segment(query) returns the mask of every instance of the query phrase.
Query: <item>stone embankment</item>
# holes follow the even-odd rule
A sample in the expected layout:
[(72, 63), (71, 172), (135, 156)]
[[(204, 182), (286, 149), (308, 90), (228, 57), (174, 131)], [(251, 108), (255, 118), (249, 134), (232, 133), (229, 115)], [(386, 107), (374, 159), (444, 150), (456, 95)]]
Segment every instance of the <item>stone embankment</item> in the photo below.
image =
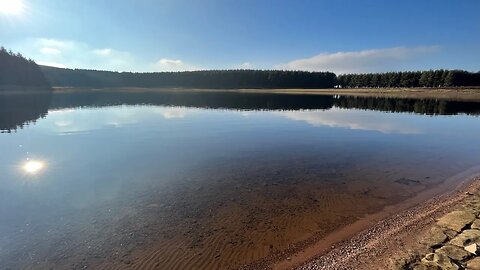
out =
[(400, 270), (440, 270), (438, 269), (453, 270), (463, 269), (472, 270), (480, 270), (480, 193), (472, 193), (468, 192), (467, 197), (456, 209), (439, 218), (428, 232), (420, 238), (419, 244), (415, 249), (408, 252), (408, 255), (394, 260), (394, 268)]

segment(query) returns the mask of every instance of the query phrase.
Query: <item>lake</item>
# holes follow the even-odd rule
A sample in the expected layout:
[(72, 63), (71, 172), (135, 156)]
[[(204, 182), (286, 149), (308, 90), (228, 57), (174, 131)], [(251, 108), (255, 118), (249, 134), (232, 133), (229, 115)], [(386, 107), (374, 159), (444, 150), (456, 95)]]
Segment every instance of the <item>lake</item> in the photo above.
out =
[(20, 269), (75, 268), (115, 269), (124, 268), (147, 269), (226, 269), (261, 266), (290, 255), (346, 225), (432, 189), (466, 170), (475, 171), (480, 164), (480, 102), (310, 95), (169, 91), (162, 92), (132, 91), (91, 91), (46, 94), (0, 94), (0, 261), (3, 268)]

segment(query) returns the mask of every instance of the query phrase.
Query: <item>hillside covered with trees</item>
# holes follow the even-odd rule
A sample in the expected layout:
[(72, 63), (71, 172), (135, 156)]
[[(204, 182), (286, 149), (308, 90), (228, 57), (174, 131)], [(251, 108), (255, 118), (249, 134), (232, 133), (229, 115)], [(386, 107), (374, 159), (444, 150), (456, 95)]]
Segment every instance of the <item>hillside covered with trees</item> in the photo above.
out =
[(227, 89), (242, 88), (264, 88), (268, 89), (277, 88), (296, 88), (317, 89), (338, 87), (345, 88), (392, 88), (403, 87), (407, 88), (418, 87), (432, 88), (437, 87), (461, 87), (480, 86), (480, 72), (474, 73), (461, 70), (444, 70), (416, 71), (358, 74), (352, 74), (338, 75), (328, 72), (285, 71), (277, 70), (216, 70), (173, 72), (136, 73), (128, 72), (116, 72), (78, 69), (69, 69), (40, 66), (52, 86), (71, 87), (142, 87), (151, 88), (155, 87), (162, 88), (162, 87)]
[(173, 72), (165, 72), (143, 73), (98, 71), (94, 70), (68, 69), (41, 66), (42, 70), (53, 86), (74, 87), (157, 87), (200, 88), (223, 89), (244, 88), (330, 88), (335, 87), (336, 79), (336, 74), (329, 72), (284, 71), (274, 70), (216, 70)]
[(409, 88), (414, 87), (439, 87), (480, 86), (480, 72), (474, 73), (461, 70), (446, 70), (440, 69), (440, 70), (397, 72), (378, 73), (358, 74), (349, 74), (337, 76), (337, 85), (343, 88), (380, 88), (401, 87), (405, 87)]
[(13, 86), (42, 87), (56, 86), (61, 87), (91, 87), (95, 88), (120, 87), (171, 88), (236, 89), (242, 88), (261, 89), (288, 89), (297, 88), (302, 89), (347, 88), (372, 88), (425, 87), (429, 88), (442, 87), (463, 87), (480, 86), (480, 72), (475, 73), (462, 70), (439, 70), (352, 74), (337, 75), (331, 72), (286, 71), (282, 70), (214, 70), (171, 72), (154, 72), (140, 73), (58, 68), (46, 66), (38, 66), (33, 60), (27, 59), (20, 54), (8, 51), (1, 46), (0, 51), (0, 85), (2, 89), (8, 89)]
[(12, 86), (19, 87), (17, 86), (36, 87), (50, 87), (49, 83), (42, 72), (37, 64), (32, 60), (27, 59), (20, 54), (7, 51), (4, 47), (0, 47), (0, 89), (7, 89)]

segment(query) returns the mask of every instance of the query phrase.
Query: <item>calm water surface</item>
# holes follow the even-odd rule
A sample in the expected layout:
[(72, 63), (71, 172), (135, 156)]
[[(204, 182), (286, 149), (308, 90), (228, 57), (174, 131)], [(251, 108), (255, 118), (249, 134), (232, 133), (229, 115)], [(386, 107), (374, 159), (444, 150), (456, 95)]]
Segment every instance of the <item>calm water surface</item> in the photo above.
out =
[(236, 268), (268, 259), (330, 233), (337, 228), (413, 196), (443, 182), (447, 178), (480, 164), (480, 104), (471, 102), (451, 102), (317, 96), (230, 94), (84, 94), (56, 94), (28, 99), (17, 95), (0, 97), (0, 173), (0, 260), (2, 269), (86, 268), (187, 269), (221, 269)]

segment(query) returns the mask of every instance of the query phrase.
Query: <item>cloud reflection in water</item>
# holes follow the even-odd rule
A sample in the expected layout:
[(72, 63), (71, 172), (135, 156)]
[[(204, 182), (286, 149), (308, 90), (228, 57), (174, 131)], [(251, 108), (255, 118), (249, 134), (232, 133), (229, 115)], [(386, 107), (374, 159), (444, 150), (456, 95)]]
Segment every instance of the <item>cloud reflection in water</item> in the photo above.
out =
[(49, 117), (45, 120), (50, 123), (39, 123), (39, 126), (43, 124), (47, 128), (52, 129), (59, 134), (64, 135), (85, 132), (107, 128), (118, 128), (133, 125), (145, 121), (154, 121), (163, 119), (165, 120), (180, 119), (193, 114), (200, 110), (195, 108), (175, 107), (143, 106), (129, 106), (129, 110), (125, 110), (124, 106), (113, 107), (81, 110), (55, 110), (49, 111)]
[(316, 110), (292, 111), (274, 112), (274, 114), (283, 116), (289, 119), (299, 121), (303, 121), (313, 126), (324, 126), (340, 128), (346, 128), (356, 130), (363, 130), (376, 131), (384, 133), (413, 134), (418, 134), (423, 132), (419, 127), (409, 123), (407, 118), (402, 118), (401, 116), (387, 113), (380, 113), (372, 111), (365, 111), (361, 110), (333, 108), (329, 110)]

